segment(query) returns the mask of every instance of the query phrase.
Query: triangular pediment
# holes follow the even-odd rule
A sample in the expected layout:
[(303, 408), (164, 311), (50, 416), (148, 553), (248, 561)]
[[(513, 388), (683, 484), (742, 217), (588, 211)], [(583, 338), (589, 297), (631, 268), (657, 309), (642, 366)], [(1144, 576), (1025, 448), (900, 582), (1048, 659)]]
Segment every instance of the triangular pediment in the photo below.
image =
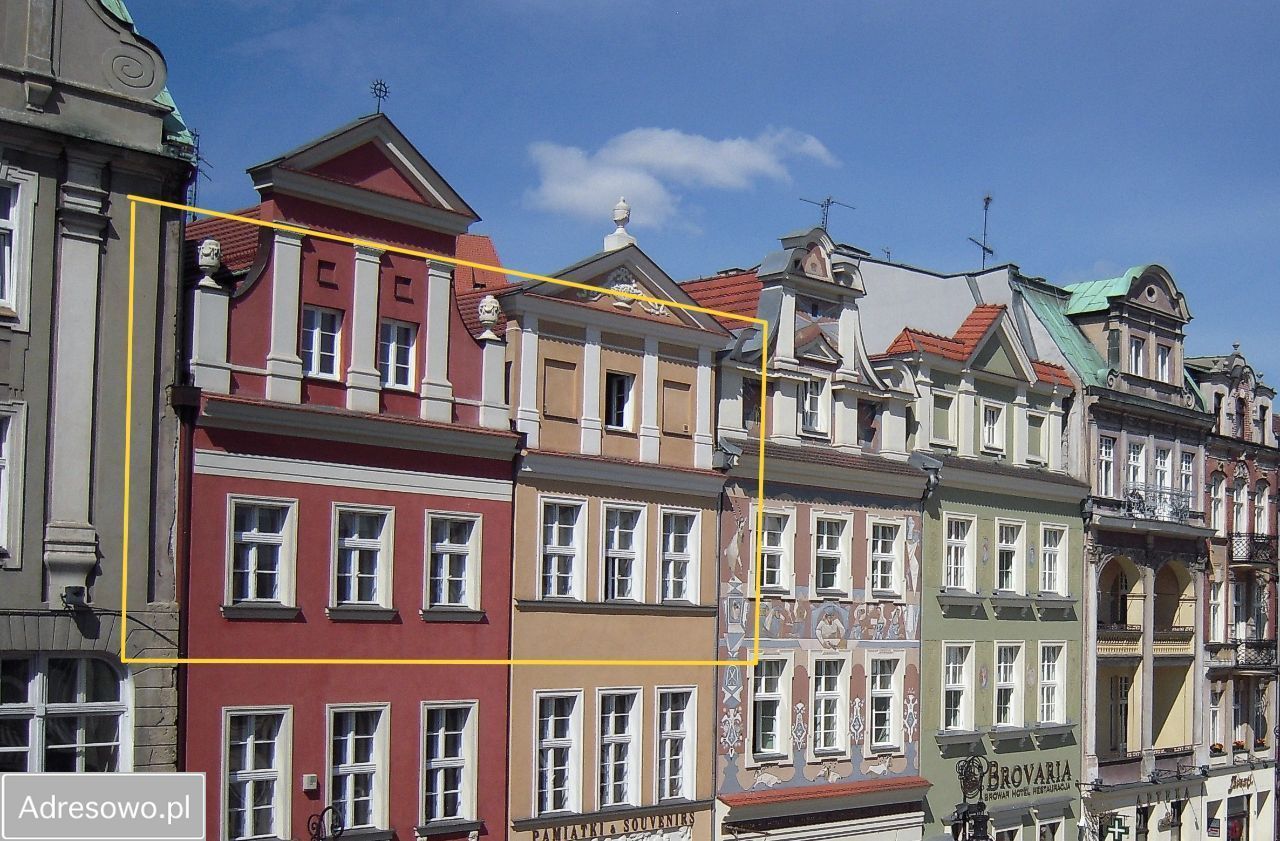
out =
[(969, 359), (968, 367), (972, 370), (1032, 383), (1036, 378), (1031, 362), (1013, 335), (1006, 322), (1007, 316), (1002, 316), (993, 325), (988, 334), (979, 341)]
[(397, 221), (460, 233), (480, 217), (383, 113), (362, 117), (324, 136), (249, 169), (258, 190), (288, 194)]
[(554, 275), (558, 279), (570, 281), (588, 288), (571, 287), (545, 281), (526, 288), (528, 292), (544, 297), (557, 298), (609, 312), (636, 315), (648, 320), (658, 320), (726, 335), (727, 331), (709, 315), (671, 305), (676, 304), (698, 307), (697, 303), (636, 245), (629, 245), (623, 248), (592, 256)]
[(834, 344), (825, 333), (819, 332), (814, 336), (810, 337), (803, 345), (797, 347), (795, 351), (798, 358), (822, 364), (838, 364), (841, 360), (838, 350)]

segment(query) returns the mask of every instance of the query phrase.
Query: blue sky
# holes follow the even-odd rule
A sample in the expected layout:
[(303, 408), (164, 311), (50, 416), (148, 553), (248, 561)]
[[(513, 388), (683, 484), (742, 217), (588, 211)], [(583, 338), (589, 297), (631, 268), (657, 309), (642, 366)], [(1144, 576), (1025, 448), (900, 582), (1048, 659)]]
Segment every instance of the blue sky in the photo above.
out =
[(1280, 383), (1280, 287), (1280, 50), (1280, 3), (1050, 2), (601, 2), (597, 0), (473, 0), (469, 2), (325, 2), (321, 0), (127, 0), (140, 31), (159, 45), (168, 59), (171, 90), (211, 164), (199, 190), (202, 205), (229, 210), (255, 200), (244, 169), (372, 110), (369, 83), (380, 76), (391, 88), (385, 111), (484, 219), (474, 230), (492, 235), (507, 266), (546, 273), (599, 250), (619, 190), (634, 204), (632, 232), (646, 251), (677, 279), (753, 264), (776, 246), (777, 235), (817, 222), (817, 209), (798, 200), (830, 194), (858, 209), (832, 209), (832, 236), (902, 262), (948, 272), (976, 267), (982, 195), (992, 193), (990, 236), (997, 258), (1061, 284), (1117, 274), (1131, 264), (1158, 262), (1169, 268), (1191, 301), (1190, 354), (1227, 352), (1237, 339), (1256, 366)]

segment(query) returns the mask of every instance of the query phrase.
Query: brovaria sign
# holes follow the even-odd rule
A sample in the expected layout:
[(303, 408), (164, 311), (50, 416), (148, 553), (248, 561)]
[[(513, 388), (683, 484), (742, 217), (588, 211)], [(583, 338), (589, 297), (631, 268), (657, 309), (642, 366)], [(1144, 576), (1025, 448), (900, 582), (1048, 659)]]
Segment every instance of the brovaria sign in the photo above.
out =
[(987, 767), (984, 797), (985, 801), (992, 801), (1033, 796), (1071, 790), (1075, 782), (1067, 760), (1051, 760), (1051, 761), (1005, 764), (992, 760)]

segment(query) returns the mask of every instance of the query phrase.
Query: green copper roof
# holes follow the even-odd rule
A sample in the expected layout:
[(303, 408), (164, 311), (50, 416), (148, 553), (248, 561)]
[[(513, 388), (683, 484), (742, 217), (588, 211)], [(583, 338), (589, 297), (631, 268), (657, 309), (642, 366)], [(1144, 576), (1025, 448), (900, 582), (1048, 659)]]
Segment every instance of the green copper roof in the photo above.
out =
[(1134, 279), (1142, 274), (1149, 267), (1145, 266), (1137, 266), (1127, 270), (1124, 275), (1115, 278), (1083, 282), (1066, 286), (1065, 290), (1071, 294), (1066, 313), (1070, 315), (1106, 310), (1110, 307), (1109, 299), (1127, 294)]
[[(188, 146), (194, 146), (195, 140), (180, 113), (166, 85), (154, 99), (155, 102), (170, 109), (163, 122), (165, 141)], [(136, 32), (136, 25), (123, 0), (98, 0), (99, 4), (112, 16)]]
[(1068, 305), (1075, 300), (1074, 293), (1070, 299), (1040, 285), (1014, 279), (1014, 283), (1023, 295), (1024, 299), (1044, 326), (1085, 385), (1105, 385), (1110, 368), (1100, 354), (1070, 319)]

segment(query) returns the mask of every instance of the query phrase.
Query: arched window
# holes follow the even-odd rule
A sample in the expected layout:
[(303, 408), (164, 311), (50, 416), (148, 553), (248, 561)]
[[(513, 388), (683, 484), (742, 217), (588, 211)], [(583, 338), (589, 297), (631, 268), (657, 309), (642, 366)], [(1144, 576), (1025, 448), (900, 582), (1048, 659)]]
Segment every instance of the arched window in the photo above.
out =
[(111, 772), (131, 770), (127, 749), (128, 687), (116, 669), (108, 660), (71, 654), (5, 655), (0, 662), (0, 715), (5, 725), (5, 736), (0, 742), (0, 769), (5, 771), (56, 772)]
[(1238, 478), (1233, 485), (1232, 504), (1232, 514), (1231, 531), (1236, 532), (1245, 531), (1246, 481), (1242, 478)]
[(1270, 521), (1269, 486), (1265, 481), (1257, 484), (1254, 496), (1253, 519), (1253, 533), (1258, 534), (1268, 534), (1270, 530)]
[(1225, 525), (1223, 513), (1224, 509), (1225, 477), (1220, 473), (1215, 473), (1212, 478), (1211, 487), (1210, 514), (1210, 526), (1220, 535), (1224, 534)]

